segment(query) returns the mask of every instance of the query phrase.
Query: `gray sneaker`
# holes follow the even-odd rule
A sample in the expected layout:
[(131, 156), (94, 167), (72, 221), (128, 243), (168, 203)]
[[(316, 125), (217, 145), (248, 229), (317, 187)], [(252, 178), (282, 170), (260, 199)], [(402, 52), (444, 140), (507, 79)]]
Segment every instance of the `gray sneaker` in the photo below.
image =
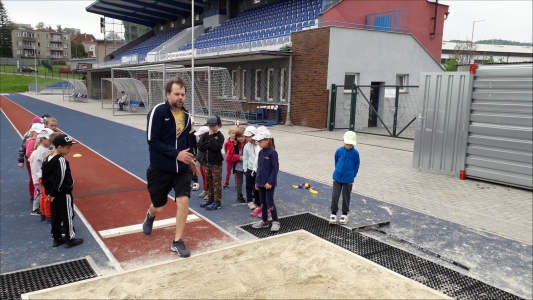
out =
[(171, 248), (172, 251), (177, 252), (180, 257), (188, 257), (190, 256), (190, 252), (186, 247), (183, 242), (182, 239), (177, 240), (179, 241), (175, 241), (173, 240)]
[(207, 191), (202, 191), (198, 196), (198, 197), (203, 198), (207, 195)]
[(276, 232), (280, 230), (280, 225), (279, 221), (271, 221), (272, 225), (270, 231), (272, 232)]
[(155, 219), (155, 216), (153, 217), (150, 216), (150, 210), (148, 210), (147, 213), (145, 220), (143, 223), (143, 233), (146, 235), (150, 235), (151, 231), (152, 231), (153, 223)]
[(205, 200), (209, 200), (210, 196), (211, 195), (207, 194), (206, 195), (204, 198)]
[(267, 228), (269, 227), (269, 223), (267, 221), (266, 223), (261, 220), (259, 221), (258, 221), (252, 224), (252, 228), (256, 229)]

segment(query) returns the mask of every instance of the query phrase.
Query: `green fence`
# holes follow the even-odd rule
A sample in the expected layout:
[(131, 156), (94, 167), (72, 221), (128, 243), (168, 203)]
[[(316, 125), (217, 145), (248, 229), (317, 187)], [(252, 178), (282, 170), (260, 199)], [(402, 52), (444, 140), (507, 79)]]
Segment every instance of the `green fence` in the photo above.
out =
[(337, 85), (333, 84), (331, 90), (331, 101), (328, 130), (341, 129), (346, 129), (363, 133), (395, 137), (397, 138), (414, 139), (414, 124), (417, 114), (418, 86), (395, 86), (377, 85), (357, 86), (359, 85), (345, 86)]

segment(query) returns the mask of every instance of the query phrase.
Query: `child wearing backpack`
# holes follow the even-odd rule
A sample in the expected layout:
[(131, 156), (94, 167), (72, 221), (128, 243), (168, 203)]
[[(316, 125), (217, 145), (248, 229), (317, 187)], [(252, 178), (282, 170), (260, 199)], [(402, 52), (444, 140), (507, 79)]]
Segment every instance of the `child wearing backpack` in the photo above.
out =
[(229, 149), (229, 152), (226, 153), (226, 160), (231, 167), (237, 178), (236, 190), (237, 192), (237, 201), (240, 203), (245, 203), (246, 201), (244, 198), (242, 191), (244, 170), (243, 172), (243, 151), (245, 143), (245, 137), (243, 136), (244, 128), (240, 127), (234, 131), (235, 135), (235, 143), (234, 147)]

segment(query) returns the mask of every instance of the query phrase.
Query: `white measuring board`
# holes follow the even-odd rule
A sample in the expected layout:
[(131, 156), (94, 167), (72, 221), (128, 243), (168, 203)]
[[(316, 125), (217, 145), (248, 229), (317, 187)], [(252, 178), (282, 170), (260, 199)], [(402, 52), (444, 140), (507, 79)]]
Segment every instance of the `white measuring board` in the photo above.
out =
[[(102, 238), (108, 238), (133, 233), (142, 232), (142, 222), (141, 224), (131, 225), (123, 227), (116, 228), (98, 231)], [(176, 218), (168, 218), (170, 219), (158, 220), (154, 221), (153, 225), (153, 229), (161, 228), (175, 225), (176, 222)], [(197, 216), (193, 214), (187, 215), (187, 223), (203, 220)]]

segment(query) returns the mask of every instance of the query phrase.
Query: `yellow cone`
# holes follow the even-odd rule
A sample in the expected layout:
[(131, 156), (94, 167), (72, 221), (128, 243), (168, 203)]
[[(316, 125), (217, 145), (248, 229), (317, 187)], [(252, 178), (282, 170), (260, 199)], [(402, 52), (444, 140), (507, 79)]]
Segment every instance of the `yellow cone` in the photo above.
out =
[(81, 157), (82, 155), (78, 153), (76, 154), (74, 154), (73, 157)]

